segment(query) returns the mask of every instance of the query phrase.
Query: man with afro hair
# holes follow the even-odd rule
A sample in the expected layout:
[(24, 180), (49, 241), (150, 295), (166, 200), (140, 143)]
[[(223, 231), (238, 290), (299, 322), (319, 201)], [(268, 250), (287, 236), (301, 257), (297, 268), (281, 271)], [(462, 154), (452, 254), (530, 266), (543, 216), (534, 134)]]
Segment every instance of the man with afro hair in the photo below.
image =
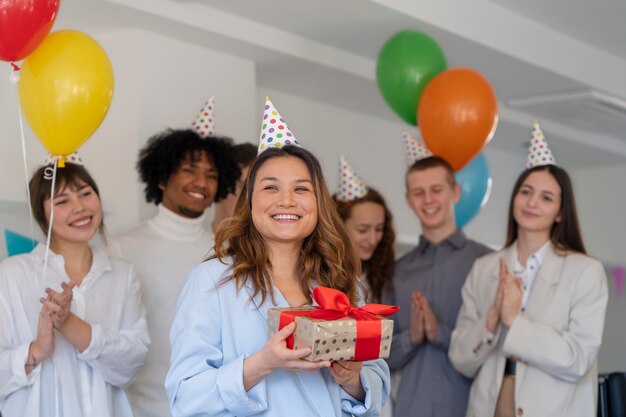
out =
[(137, 166), (144, 188), (146, 201), (156, 204), (158, 209), (157, 215), (111, 239), (108, 244), (110, 252), (134, 263), (141, 284), (149, 331), (152, 340), (146, 363), (127, 391), (136, 417), (169, 416), (169, 404), (166, 397), (163, 384), (169, 367), (170, 352), (169, 343), (169, 330), (175, 307), (177, 296), (187, 274), (195, 265), (203, 261), (213, 246), (213, 236), (205, 226), (205, 210), (213, 203), (221, 200), (236, 190), (236, 183), (240, 176), (240, 168), (233, 158), (232, 140), (224, 137), (208, 137), (203, 139), (193, 129), (167, 130), (152, 137), (140, 152)]

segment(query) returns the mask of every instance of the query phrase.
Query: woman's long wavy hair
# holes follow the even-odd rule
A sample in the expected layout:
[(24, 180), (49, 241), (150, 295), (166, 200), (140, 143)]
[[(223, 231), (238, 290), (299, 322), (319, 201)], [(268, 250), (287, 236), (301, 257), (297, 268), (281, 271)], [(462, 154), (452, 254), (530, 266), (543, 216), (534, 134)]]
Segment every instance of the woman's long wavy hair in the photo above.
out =
[(333, 199), (337, 207), (340, 216), (345, 223), (350, 218), (353, 208), (359, 204), (370, 202), (380, 205), (384, 210), (384, 227), (382, 237), (370, 259), (361, 262), (370, 290), (368, 297), (369, 302), (381, 303), (383, 292), (391, 292), (393, 289), (393, 279), (395, 264), (395, 234), (393, 226), (393, 217), (382, 196), (379, 192), (370, 187), (366, 195), (351, 201), (339, 201), (334, 194)]
[(251, 209), (254, 202), (252, 198), (256, 177), (259, 169), (269, 160), (275, 158), (298, 158), (305, 163), (312, 179), (317, 202), (318, 222), (313, 232), (304, 239), (298, 264), (300, 286), (308, 301), (312, 301), (310, 292), (312, 282), (316, 281), (320, 285), (337, 289), (345, 293), (353, 304), (358, 300), (358, 277), (361, 272), (360, 260), (350, 241), (349, 236), (330, 196), (317, 158), (307, 150), (291, 145), (280, 148), (271, 148), (261, 153), (251, 165), (243, 188), (236, 205), (234, 216), (225, 219), (217, 233), (215, 241), (215, 254), (211, 257), (224, 261), (228, 256), (233, 258), (232, 274), (223, 281), (235, 280), (239, 289), (250, 279), (254, 289), (253, 297), (261, 294), (263, 304), (269, 295), (274, 302), (274, 295), (271, 275), (270, 248), (253, 223)]
[(550, 239), (555, 249), (561, 252), (575, 252), (586, 254), (579, 223), (572, 184), (570, 177), (563, 168), (553, 165), (545, 165), (532, 168), (525, 170), (519, 177), (513, 189), (510, 201), (509, 210), (507, 231), (506, 248), (511, 245), (518, 239), (518, 225), (513, 215), (514, 203), (515, 198), (524, 182), (528, 176), (535, 172), (542, 171), (546, 171), (555, 179), (559, 186), (561, 191), (560, 221), (553, 223), (550, 233)]

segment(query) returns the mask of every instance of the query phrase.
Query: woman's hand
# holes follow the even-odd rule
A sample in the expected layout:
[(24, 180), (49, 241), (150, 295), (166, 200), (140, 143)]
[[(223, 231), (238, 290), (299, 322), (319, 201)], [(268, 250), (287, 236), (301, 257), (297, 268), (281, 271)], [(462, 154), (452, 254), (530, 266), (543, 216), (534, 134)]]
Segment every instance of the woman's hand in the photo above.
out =
[(334, 361), (329, 369), (330, 372), (336, 383), (340, 385), (346, 392), (359, 401), (363, 402), (365, 399), (365, 392), (361, 383), (360, 376), (360, 372), (363, 367), (363, 362), (341, 360), (339, 361)]
[(68, 283), (62, 283), (62, 292), (58, 293), (50, 288), (46, 288), (46, 292), (48, 297), (47, 300), (52, 302), (61, 308), (53, 315), (52, 320), (53, 324), (56, 329), (60, 329), (66, 322), (70, 314), (73, 291), (72, 291), (76, 284), (75, 280)]
[(505, 260), (501, 257), (500, 262), (500, 277), (495, 297), (493, 303), (487, 313), (486, 326), (489, 333), (496, 334), (498, 325), (500, 322), (500, 313), (502, 308), (502, 304), (504, 296), (504, 289), (508, 272)]
[(25, 365), (25, 369), (27, 374), (29, 373), (38, 365), (53, 354), (55, 347), (55, 335), (52, 317), (55, 313), (50, 305), (51, 303), (42, 298), (39, 300), (43, 304), (39, 316), (38, 321), (37, 338), (30, 345), (27, 359)]
[(292, 322), (271, 337), (261, 350), (244, 360), (243, 376), (244, 388), (247, 391), (266, 376), (278, 369), (285, 369), (295, 371), (313, 371), (330, 366), (330, 361), (322, 361), (314, 362), (301, 359), (311, 353), (311, 348), (295, 349), (288, 349), (286, 346), (286, 339), (295, 331), (296, 323)]
[(510, 327), (513, 321), (519, 314), (521, 307), (523, 295), (520, 279), (514, 279), (506, 269), (504, 279), (502, 304), (500, 313), (501, 321), (506, 327)]

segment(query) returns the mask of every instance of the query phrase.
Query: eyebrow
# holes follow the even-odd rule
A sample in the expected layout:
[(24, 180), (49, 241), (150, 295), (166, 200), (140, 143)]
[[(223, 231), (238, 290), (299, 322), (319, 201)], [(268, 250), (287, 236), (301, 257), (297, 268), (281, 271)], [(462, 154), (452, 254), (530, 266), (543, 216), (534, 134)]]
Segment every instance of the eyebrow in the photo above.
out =
[[(63, 197), (67, 195), (65, 191), (67, 189), (67, 185), (66, 187), (64, 187), (62, 191), (54, 196), (55, 200), (58, 197)], [(89, 184), (85, 184), (79, 188), (76, 189), (76, 192), (79, 192), (86, 188), (91, 187)]]
[[(196, 162), (190, 161), (184, 161), (186, 162), (182, 162), (180, 166), (181, 168), (185, 165), (188, 165), (194, 167), (198, 167), (198, 165)], [(209, 171), (213, 171), (217, 172), (217, 171), (216, 167), (212, 166), (212, 167), (207, 170)]]
[[(262, 178), (259, 182), (267, 181), (271, 182), (275, 182), (282, 181), (276, 177), (264, 177), (266, 178)], [(291, 182), (300, 183), (308, 183), (313, 184), (313, 182), (311, 180), (307, 179), (297, 179)]]
[[(524, 188), (528, 188), (534, 191), (535, 189), (531, 185), (527, 184), (523, 184), (520, 188), (520, 189)], [(556, 194), (550, 191), (546, 190), (540, 190), (541, 193), (548, 194), (552, 196), (555, 196)]]

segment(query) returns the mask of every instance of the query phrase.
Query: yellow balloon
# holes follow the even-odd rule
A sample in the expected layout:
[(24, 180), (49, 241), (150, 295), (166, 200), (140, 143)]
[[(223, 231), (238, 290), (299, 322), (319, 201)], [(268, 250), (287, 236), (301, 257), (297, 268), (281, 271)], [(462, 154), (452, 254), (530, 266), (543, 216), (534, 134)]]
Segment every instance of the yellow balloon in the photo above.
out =
[(114, 83), (112, 66), (104, 50), (93, 38), (78, 31), (70, 30), (63, 30), (48, 35), (37, 49), (27, 57), (22, 66), (18, 88), (21, 108), (27, 121), (46, 149), (53, 155), (69, 155), (78, 149), (96, 130), (106, 115), (111, 103)]

